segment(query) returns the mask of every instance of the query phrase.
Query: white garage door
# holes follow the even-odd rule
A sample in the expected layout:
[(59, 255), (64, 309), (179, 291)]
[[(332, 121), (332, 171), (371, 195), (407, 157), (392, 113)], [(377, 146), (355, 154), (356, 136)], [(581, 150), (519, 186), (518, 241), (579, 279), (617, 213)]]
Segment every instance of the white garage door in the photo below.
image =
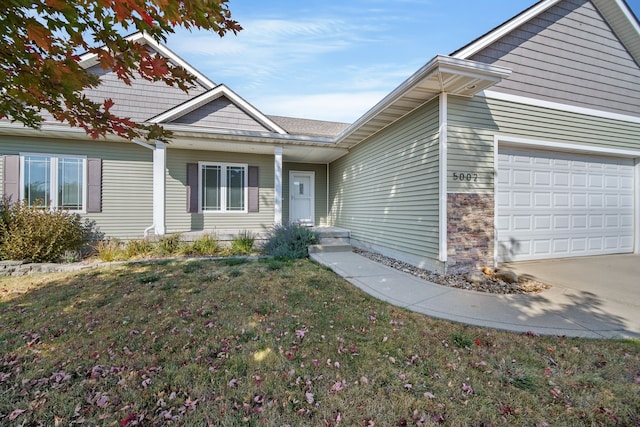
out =
[(634, 227), (633, 160), (626, 159), (523, 149), (500, 148), (499, 152), (496, 196), (498, 253), (500, 261), (511, 261), (633, 252)]

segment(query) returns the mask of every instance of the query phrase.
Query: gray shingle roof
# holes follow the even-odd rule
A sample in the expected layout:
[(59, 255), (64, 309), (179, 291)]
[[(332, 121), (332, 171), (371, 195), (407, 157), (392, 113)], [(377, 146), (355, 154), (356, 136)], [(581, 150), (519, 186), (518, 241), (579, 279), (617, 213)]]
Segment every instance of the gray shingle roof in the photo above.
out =
[(327, 137), (331, 138), (338, 135), (351, 124), (348, 123), (334, 122), (278, 116), (268, 115), (267, 117), (284, 129), (290, 134), (310, 136)]

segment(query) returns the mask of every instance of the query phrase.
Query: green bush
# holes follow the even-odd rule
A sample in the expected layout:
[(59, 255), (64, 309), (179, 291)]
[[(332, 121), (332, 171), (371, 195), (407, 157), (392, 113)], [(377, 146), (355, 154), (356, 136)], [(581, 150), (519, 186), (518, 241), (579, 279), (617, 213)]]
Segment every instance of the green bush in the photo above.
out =
[(264, 253), (280, 259), (289, 259), (304, 258), (308, 256), (308, 246), (318, 241), (317, 233), (309, 229), (298, 224), (289, 224), (287, 225), (277, 226), (272, 229), (263, 248)]
[(30, 262), (52, 262), (59, 261), (65, 253), (77, 252), (81, 254), (85, 253), (91, 241), (100, 239), (100, 234), (95, 229), (95, 223), (76, 214), (61, 210), (55, 210), (36, 208), (32, 208), (21, 202), (9, 203), (5, 198), (0, 205), (0, 258), (4, 260), (22, 260)]
[(252, 253), (254, 248), (255, 236), (249, 231), (245, 230), (237, 236), (232, 239), (231, 246), (231, 253), (237, 255), (248, 255)]

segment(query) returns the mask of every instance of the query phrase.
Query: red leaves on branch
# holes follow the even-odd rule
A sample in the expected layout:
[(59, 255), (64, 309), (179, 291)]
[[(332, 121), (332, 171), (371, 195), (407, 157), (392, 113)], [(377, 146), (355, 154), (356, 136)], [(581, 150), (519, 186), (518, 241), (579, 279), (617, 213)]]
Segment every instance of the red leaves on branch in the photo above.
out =
[(178, 2), (170, 0), (92, 0), (88, 2), (77, 0), (17, 0), (5, 4), (0, 10), (0, 36), (5, 42), (0, 61), (4, 95), (0, 101), (0, 117), (19, 122), (29, 127), (39, 128), (44, 119), (41, 112), (45, 112), (56, 120), (83, 129), (94, 139), (113, 134), (128, 139), (134, 138), (166, 140), (170, 134), (157, 125), (146, 125), (116, 116), (109, 111), (113, 104), (87, 98), (83, 92), (100, 85), (99, 78), (78, 64), (78, 52), (95, 53), (97, 62), (103, 70), (112, 70), (116, 76), (126, 84), (131, 84), (135, 78), (162, 82), (186, 91), (196, 79), (180, 67), (159, 56), (150, 54), (146, 46), (126, 38), (118, 33), (145, 32), (157, 42), (164, 42), (175, 26), (208, 30), (221, 36), (229, 32), (236, 33), (243, 28), (231, 18), (227, 0), (187, 0)]

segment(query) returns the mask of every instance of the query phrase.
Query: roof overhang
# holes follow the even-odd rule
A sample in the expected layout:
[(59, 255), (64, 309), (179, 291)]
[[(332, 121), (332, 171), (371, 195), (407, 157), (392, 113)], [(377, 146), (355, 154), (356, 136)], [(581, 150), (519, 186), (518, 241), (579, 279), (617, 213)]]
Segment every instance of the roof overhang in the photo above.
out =
[(470, 97), (496, 84), (511, 75), (511, 70), (478, 62), (438, 55), (416, 72), (344, 131), (336, 138), (338, 146), (349, 148), (370, 137), (436, 97), (441, 93)]

